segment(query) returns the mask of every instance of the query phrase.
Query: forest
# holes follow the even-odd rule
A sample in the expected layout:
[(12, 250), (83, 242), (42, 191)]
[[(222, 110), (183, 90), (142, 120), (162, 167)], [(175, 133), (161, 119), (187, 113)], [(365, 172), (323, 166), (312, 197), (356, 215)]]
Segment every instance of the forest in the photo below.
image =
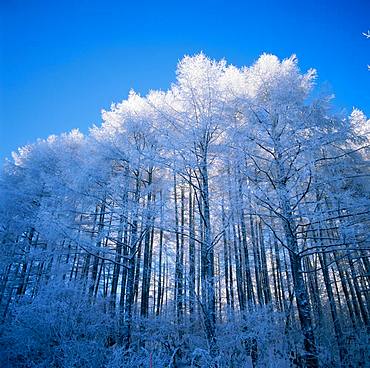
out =
[(131, 90), (127, 99), (102, 112), (102, 123), (83, 134), (76, 129), (58, 136), (54, 135), (18, 149), (2, 166), (0, 180), (0, 367), (106, 367), (110, 368), (129, 367), (369, 367), (370, 305), (370, 122), (362, 111), (355, 108), (348, 114), (333, 105), (333, 96), (324, 94), (316, 86), (318, 73), (313, 69), (301, 73), (296, 56), (281, 60), (274, 55), (262, 54), (252, 66), (239, 67), (201, 55), (186, 56), (178, 63), (175, 82), (165, 91), (151, 91), (144, 97)]

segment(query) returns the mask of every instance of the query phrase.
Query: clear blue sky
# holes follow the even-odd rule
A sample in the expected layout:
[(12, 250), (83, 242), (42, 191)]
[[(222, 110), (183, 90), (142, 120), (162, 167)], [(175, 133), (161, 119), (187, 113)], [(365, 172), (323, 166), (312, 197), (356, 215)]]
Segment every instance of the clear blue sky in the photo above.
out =
[(222, 1), (182, 0), (165, 1), (23, 0), (0, 0), (0, 161), (19, 146), (77, 127), (84, 133), (93, 123), (100, 124), (100, 110), (124, 99), (131, 88), (145, 95), (149, 89), (166, 89), (175, 77), (176, 62), (185, 54), (193, 54), (201, 51), (216, 59), (224, 57), (231, 63), (238, 66), (251, 64), (262, 52), (274, 53), (282, 58), (297, 54), (303, 71), (311, 67), (318, 68), (320, 84), (330, 83), (328, 89), (336, 94), (336, 105), (350, 110), (356, 105), (370, 116), (370, 72), (366, 70), (370, 61), (370, 42), (361, 34), (370, 28), (370, 0), (304, 1)]

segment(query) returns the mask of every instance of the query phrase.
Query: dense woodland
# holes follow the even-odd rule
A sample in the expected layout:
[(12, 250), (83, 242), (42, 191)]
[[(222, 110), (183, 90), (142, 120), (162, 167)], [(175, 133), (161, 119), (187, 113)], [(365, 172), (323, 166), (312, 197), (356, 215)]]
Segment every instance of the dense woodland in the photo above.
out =
[(93, 126), (86, 137), (76, 130), (22, 147), (3, 166), (0, 185), (0, 366), (7, 367), (369, 367), (370, 301), (370, 214), (369, 120), (357, 108), (349, 115), (333, 112), (332, 98), (314, 90), (316, 71), (301, 73), (294, 56), (284, 60), (264, 53), (252, 66), (240, 68), (199, 55), (183, 58), (178, 64), (176, 82), (166, 91), (151, 91), (145, 98), (131, 91), (127, 99), (102, 112), (102, 126)]

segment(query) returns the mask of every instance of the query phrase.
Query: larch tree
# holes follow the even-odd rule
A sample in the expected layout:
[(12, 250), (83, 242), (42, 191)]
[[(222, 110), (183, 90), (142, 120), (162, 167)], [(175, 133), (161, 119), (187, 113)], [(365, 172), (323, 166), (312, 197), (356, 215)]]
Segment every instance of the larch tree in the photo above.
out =
[(20, 149), (4, 165), (0, 178), (0, 345), (4, 353), (0, 359), (1, 364), (16, 366), (138, 366), (261, 366), (303, 367), (365, 365), (369, 358), (367, 342), (370, 328), (369, 194), (369, 119), (355, 108), (349, 116), (332, 113), (330, 97), (312, 98), (316, 77), (316, 71), (300, 72), (296, 56), (281, 60), (265, 53), (252, 66), (240, 68), (199, 55), (185, 57), (178, 63), (176, 80), (167, 91), (152, 91), (144, 98), (131, 90), (127, 99), (102, 112), (102, 126), (94, 126), (86, 136), (77, 131), (50, 137)]

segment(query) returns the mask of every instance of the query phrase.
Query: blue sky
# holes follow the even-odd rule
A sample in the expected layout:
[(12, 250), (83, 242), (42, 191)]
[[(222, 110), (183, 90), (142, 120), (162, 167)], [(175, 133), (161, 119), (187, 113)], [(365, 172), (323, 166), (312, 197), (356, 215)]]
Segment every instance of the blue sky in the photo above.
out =
[(302, 71), (314, 66), (318, 70), (320, 83), (325, 91), (334, 92), (336, 96), (335, 105), (350, 111), (355, 105), (370, 116), (370, 72), (366, 70), (370, 61), (370, 42), (361, 34), (370, 28), (370, 0), (306, 1), (200, 1), (150, 1), (38, 0), (1, 0), (0, 5), (0, 161), (19, 146), (77, 127), (85, 134), (93, 123), (100, 124), (100, 110), (124, 99), (132, 88), (144, 95), (151, 89), (166, 89), (175, 78), (176, 63), (185, 54), (192, 54), (202, 51), (212, 58), (226, 58), (228, 62), (238, 66), (251, 64), (263, 52), (273, 53), (283, 58), (297, 53)]

